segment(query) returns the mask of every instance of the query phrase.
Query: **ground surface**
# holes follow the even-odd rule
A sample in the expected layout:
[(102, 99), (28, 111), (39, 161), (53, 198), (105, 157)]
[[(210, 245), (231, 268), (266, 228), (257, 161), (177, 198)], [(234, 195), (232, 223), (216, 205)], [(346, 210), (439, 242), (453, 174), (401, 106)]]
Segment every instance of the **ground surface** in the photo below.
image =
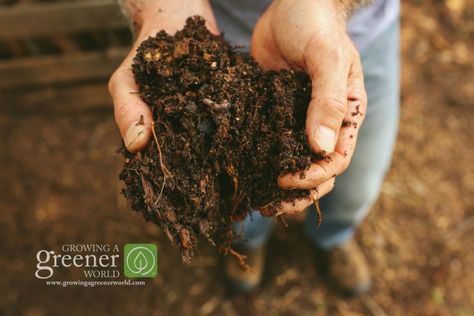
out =
[[(445, 3), (405, 4), (403, 30), (403, 102), (400, 134), (392, 168), (383, 186), (381, 197), (357, 236), (371, 264), (374, 281), (373, 291), (361, 298), (346, 301), (327, 288), (315, 270), (311, 250), (305, 242), (298, 222), (291, 222), (289, 229), (278, 228), (270, 243), (270, 265), (261, 290), (252, 298), (227, 296), (221, 283), (218, 261), (212, 248), (204, 249), (191, 266), (183, 266), (177, 249), (172, 249), (162, 232), (136, 214), (117, 208), (116, 188), (117, 166), (117, 135), (110, 111), (63, 115), (52, 113), (22, 115), (2, 113), (0, 117), (2, 148), (0, 171), (0, 229), (2, 236), (0, 243), (0, 315), (85, 315), (93, 310), (94, 314), (163, 315), (307, 315), (474, 315), (474, 176), (473, 105), (474, 95), (472, 57), (473, 8), (467, 2), (451, 0)], [(48, 287), (34, 278), (35, 254), (40, 249), (56, 249), (63, 243), (126, 243), (156, 240), (160, 250), (159, 276), (145, 287), (61, 288)], [(61, 278), (72, 280), (81, 277), (77, 270), (60, 271)]]

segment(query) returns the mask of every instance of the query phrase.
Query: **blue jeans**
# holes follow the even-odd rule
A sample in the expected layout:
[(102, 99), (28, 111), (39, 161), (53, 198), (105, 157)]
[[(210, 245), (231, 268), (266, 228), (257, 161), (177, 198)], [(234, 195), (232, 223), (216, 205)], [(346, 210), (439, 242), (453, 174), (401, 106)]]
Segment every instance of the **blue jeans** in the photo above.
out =
[[(326, 249), (330, 249), (347, 241), (353, 236), (356, 227), (366, 216), (376, 200), (384, 177), (389, 168), (398, 127), (400, 99), (399, 90), (400, 65), (399, 44), (399, 21), (394, 23), (360, 54), (364, 70), (366, 88), (368, 96), (368, 108), (365, 120), (360, 130), (356, 149), (349, 168), (340, 176), (336, 180), (336, 184), (334, 190), (319, 201), (323, 215), (323, 221), (318, 230), (317, 226), (316, 212), (313, 205), (306, 210), (305, 231), (315, 246)], [(241, 240), (236, 241), (238, 246), (253, 249), (261, 246), (269, 239), (275, 219), (262, 217), (258, 211), (254, 211), (242, 222), (234, 223), (234, 231), (241, 236)]]

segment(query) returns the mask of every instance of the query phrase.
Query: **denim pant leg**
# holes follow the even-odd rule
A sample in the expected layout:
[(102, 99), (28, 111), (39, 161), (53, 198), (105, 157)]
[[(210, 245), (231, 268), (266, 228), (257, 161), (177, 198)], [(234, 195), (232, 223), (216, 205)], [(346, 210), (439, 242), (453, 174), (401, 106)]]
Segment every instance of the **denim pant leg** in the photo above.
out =
[(233, 228), (234, 233), (241, 238), (233, 242), (233, 246), (249, 249), (255, 249), (260, 247), (265, 244), (268, 240), (270, 236), (274, 223), (274, 219), (269, 217), (263, 217), (259, 211), (252, 211), (243, 221), (234, 223)]
[(336, 178), (335, 187), (331, 193), (321, 199), (320, 206), (323, 213), (323, 221), (318, 230), (316, 226), (317, 220), (314, 207), (310, 207), (307, 211), (305, 229), (312, 242), (319, 247), (329, 249), (343, 243), (352, 237), (356, 227), (367, 214), (378, 196), (383, 179), (390, 165), (394, 145), (398, 128), (399, 114), (399, 80), (400, 66), (399, 43), (399, 20), (389, 28), (361, 54), (362, 63), (364, 68), (365, 84), (368, 95), (368, 108), (365, 120), (359, 133), (356, 149), (349, 168), (340, 176)]
[[(358, 143), (350, 166), (343, 175), (337, 177), (335, 189), (326, 197), (322, 198), (320, 205), (325, 219), (318, 230), (316, 226), (317, 221), (314, 207), (308, 208), (305, 226), (306, 231), (313, 242), (319, 247), (330, 248), (342, 243), (352, 237), (355, 227), (363, 219), (378, 196), (381, 183), (390, 163), (398, 126), (399, 108), (399, 22), (397, 21), (361, 54), (369, 102), (367, 115), (359, 133)], [(262, 217), (259, 212), (255, 211), (242, 222), (235, 223), (233, 228), (235, 233), (240, 235), (242, 239), (235, 242), (236, 246), (254, 249), (263, 245), (268, 240), (275, 219)]]

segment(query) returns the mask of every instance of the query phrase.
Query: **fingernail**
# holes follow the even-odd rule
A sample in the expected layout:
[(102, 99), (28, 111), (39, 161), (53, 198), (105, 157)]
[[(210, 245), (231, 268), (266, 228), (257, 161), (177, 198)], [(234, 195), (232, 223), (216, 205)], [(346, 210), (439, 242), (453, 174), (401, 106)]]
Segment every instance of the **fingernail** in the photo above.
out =
[(325, 152), (326, 153), (330, 153), (334, 152), (336, 143), (336, 133), (331, 129), (325, 126), (319, 126), (315, 131), (314, 137), (321, 150)]
[(137, 122), (133, 123), (128, 129), (124, 138), (124, 142), (127, 148), (130, 149), (133, 145), (140, 137), (140, 136), (144, 134), (145, 130), (144, 126), (143, 124), (139, 124), (138, 120)]

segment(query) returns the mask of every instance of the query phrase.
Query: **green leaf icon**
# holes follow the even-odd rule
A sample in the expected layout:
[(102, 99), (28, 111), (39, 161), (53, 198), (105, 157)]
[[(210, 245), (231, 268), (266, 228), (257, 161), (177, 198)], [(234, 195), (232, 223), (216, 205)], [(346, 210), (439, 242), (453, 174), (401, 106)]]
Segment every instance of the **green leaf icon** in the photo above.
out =
[(133, 263), (134, 263), (134, 267), (140, 272), (141, 272), (146, 268), (147, 264), (147, 260), (144, 254), (140, 251), (136, 256)]
[(157, 273), (157, 248), (155, 244), (126, 244), (124, 248), (124, 272), (125, 276), (130, 277), (156, 277)]

